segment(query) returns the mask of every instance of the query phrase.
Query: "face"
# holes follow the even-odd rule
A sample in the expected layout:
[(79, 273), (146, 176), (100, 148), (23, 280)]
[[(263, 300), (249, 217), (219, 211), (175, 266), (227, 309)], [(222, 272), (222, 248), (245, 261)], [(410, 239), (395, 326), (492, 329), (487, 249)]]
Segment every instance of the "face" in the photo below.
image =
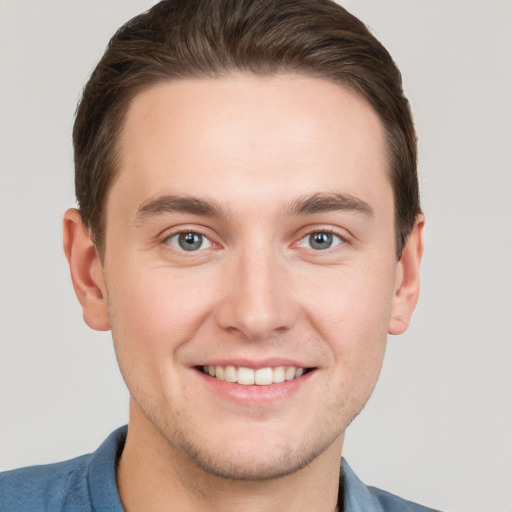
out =
[(221, 79), (178, 81), (153, 86), (136, 97), (129, 109), (123, 134), (119, 175), (108, 194), (106, 213), (106, 249), (101, 280), (119, 365), (132, 397), (132, 418), (141, 418), (137, 428), (158, 434), (171, 454), (210, 472), (230, 478), (264, 480), (293, 472), (330, 450), (339, 453), (345, 429), (370, 397), (380, 369), (402, 272), (395, 258), (393, 194), (389, 180), (381, 122), (368, 104), (341, 86), (319, 79), (296, 76), (259, 77), (242, 75)]

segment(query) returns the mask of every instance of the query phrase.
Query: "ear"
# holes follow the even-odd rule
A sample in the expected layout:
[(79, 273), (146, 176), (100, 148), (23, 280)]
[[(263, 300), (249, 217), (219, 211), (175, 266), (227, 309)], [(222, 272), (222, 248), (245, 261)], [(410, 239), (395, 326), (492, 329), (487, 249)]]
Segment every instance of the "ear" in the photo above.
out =
[(69, 266), (74, 289), (83, 311), (83, 317), (87, 325), (96, 330), (110, 330), (106, 297), (106, 290), (103, 278), (103, 271), (96, 248), (92, 241), (92, 237), (79, 212), (75, 209), (70, 209), (65, 212), (63, 223), (63, 242), (64, 250)]
[(392, 313), (388, 329), (389, 334), (397, 335), (404, 333), (407, 329), (418, 300), (420, 287), (420, 265), (423, 252), (423, 231), (425, 219), (423, 215), (419, 215), (416, 219), (415, 224), (408, 238), (400, 260), (397, 264), (396, 272), (395, 291), (395, 295), (393, 302)]

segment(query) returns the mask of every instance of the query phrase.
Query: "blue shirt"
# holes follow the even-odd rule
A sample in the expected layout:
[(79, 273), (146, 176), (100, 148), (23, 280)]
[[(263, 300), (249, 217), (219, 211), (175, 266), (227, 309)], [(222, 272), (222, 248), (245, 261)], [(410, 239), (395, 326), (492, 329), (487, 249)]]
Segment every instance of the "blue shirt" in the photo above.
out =
[[(124, 512), (117, 489), (116, 478), (116, 465), (123, 449), (126, 438), (127, 427), (122, 427), (111, 434), (93, 454), (86, 455), (67, 461), (54, 464), (29, 467), (0, 473), (0, 512)], [(410, 502), (381, 490), (364, 485), (353, 472), (344, 458), (342, 464), (342, 483), (340, 487), (340, 510), (346, 512), (432, 512), (432, 510)]]

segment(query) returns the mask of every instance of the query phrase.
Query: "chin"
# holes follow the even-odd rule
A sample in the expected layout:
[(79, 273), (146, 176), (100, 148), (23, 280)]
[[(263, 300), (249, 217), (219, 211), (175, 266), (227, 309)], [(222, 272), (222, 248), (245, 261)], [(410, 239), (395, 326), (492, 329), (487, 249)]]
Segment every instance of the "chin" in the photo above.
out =
[(327, 450), (336, 440), (338, 436), (334, 435), (328, 439), (297, 443), (298, 449), (288, 440), (281, 443), (274, 441), (268, 442), (247, 438), (245, 442), (231, 443), (221, 451), (208, 449), (197, 445), (188, 439), (181, 439), (181, 448), (185, 453), (188, 460), (205, 472), (225, 479), (243, 481), (257, 481), (274, 480), (295, 473), (309, 464)]

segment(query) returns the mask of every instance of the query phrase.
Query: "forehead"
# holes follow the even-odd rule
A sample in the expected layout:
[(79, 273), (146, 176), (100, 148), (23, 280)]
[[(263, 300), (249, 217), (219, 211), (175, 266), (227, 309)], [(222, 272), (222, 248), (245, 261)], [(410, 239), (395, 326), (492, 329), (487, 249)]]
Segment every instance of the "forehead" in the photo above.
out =
[(382, 125), (377, 115), (368, 103), (343, 86), (321, 79), (296, 75), (259, 76), (240, 74), (216, 79), (170, 81), (152, 86), (134, 97), (127, 113), (121, 137), (121, 151), (117, 180), (113, 188), (124, 187), (123, 195), (132, 194), (134, 203), (163, 192), (190, 195), (215, 195), (221, 200), (240, 199), (242, 189), (264, 190), (266, 195), (275, 193), (277, 201), (316, 191), (339, 191), (340, 186), (346, 194), (369, 190), (369, 183), (376, 180), (387, 184), (387, 163)]

